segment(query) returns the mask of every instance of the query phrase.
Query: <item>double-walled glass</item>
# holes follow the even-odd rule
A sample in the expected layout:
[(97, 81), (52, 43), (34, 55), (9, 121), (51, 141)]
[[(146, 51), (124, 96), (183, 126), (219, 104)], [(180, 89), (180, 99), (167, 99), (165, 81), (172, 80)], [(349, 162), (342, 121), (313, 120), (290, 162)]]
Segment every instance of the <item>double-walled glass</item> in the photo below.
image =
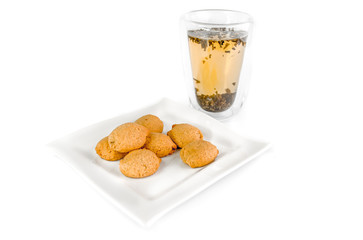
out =
[(194, 11), (184, 14), (181, 18), (181, 32), (185, 75), (190, 101), (193, 107), (217, 119), (225, 119), (230, 117), (239, 111), (246, 100), (250, 74), (249, 51), (251, 43), (251, 36), (253, 21), (251, 16), (243, 12), (228, 10), (217, 10), (200, 10)]

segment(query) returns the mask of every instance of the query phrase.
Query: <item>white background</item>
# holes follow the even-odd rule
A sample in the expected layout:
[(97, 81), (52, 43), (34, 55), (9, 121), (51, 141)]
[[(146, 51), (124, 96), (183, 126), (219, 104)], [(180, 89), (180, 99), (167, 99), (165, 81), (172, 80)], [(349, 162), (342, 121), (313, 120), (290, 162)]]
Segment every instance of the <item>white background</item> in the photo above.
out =
[[(358, 1), (319, 1), (315, 0), (295, 1), (281, 0), (209, 1), (86, 1), (74, 0), (52, 1), (0, 1), (0, 138), (1, 154), (0, 177), (0, 239), (241, 239), (363, 239), (363, 126), (362, 108), (363, 52), (363, 15)], [(64, 163), (47, 152), (44, 146), (48, 142), (91, 124), (144, 106), (162, 97), (168, 97), (187, 104), (187, 97), (183, 76), (178, 23), (181, 13), (202, 8), (220, 8), (241, 10), (249, 13), (255, 17), (253, 73), (249, 97), (241, 115), (231, 125), (242, 135), (265, 139), (273, 143), (272, 150), (228, 176), (192, 199), (170, 212), (149, 228), (142, 228), (106, 201), (70, 168)]]

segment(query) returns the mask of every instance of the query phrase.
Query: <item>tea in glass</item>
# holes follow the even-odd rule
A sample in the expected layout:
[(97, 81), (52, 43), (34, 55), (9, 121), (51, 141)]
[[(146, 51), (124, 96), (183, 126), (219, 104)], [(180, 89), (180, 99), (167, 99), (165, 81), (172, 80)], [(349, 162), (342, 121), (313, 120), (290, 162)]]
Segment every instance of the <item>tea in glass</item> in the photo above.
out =
[(181, 19), (182, 42), (185, 76), (190, 102), (193, 107), (217, 119), (226, 119), (236, 114), (242, 107), (246, 99), (249, 82), (249, 57), (251, 42), (251, 34), (253, 23), (252, 17), (249, 14), (232, 10), (209, 9), (194, 11), (184, 14)]
[(207, 30), (202, 29), (188, 31), (188, 36), (192, 73), (197, 101), (201, 108), (209, 112), (221, 112), (230, 108), (235, 100), (241, 71), (246, 44), (247, 33), (244, 31), (234, 31), (234, 29), (220, 28), (214, 28)]

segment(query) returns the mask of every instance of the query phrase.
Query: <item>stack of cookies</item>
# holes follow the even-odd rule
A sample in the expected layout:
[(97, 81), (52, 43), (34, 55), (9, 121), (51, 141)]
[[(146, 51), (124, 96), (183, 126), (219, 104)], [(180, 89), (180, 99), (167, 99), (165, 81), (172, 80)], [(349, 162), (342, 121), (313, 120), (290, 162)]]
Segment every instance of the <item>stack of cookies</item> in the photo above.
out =
[(212, 144), (203, 140), (203, 135), (199, 129), (189, 124), (174, 124), (171, 129), (166, 135), (162, 133), (164, 125), (162, 121), (156, 116), (149, 114), (138, 119), (134, 122), (124, 123), (116, 128), (106, 137), (99, 141), (95, 149), (97, 154), (103, 159), (110, 161), (121, 160), (119, 164), (120, 171), (127, 177), (136, 178), (140, 178), (149, 176), (155, 173), (158, 169), (162, 158), (175, 152), (177, 147), (181, 148), (180, 155), (181, 159), (192, 168), (204, 166), (214, 161), (218, 154), (218, 149)]

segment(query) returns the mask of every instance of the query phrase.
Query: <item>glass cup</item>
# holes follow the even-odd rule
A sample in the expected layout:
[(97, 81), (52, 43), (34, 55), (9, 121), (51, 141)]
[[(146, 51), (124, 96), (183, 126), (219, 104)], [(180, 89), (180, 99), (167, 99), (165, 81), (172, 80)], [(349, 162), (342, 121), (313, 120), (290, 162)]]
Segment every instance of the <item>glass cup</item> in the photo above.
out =
[(248, 55), (251, 42), (251, 35), (253, 23), (252, 17), (246, 13), (229, 10), (212, 9), (210, 10), (199, 10), (186, 13), (181, 18), (181, 28), (182, 46), (185, 76), (190, 102), (193, 107), (217, 119), (226, 119), (236, 114), (242, 107), (246, 99), (249, 81), (249, 73), (250, 67)]

